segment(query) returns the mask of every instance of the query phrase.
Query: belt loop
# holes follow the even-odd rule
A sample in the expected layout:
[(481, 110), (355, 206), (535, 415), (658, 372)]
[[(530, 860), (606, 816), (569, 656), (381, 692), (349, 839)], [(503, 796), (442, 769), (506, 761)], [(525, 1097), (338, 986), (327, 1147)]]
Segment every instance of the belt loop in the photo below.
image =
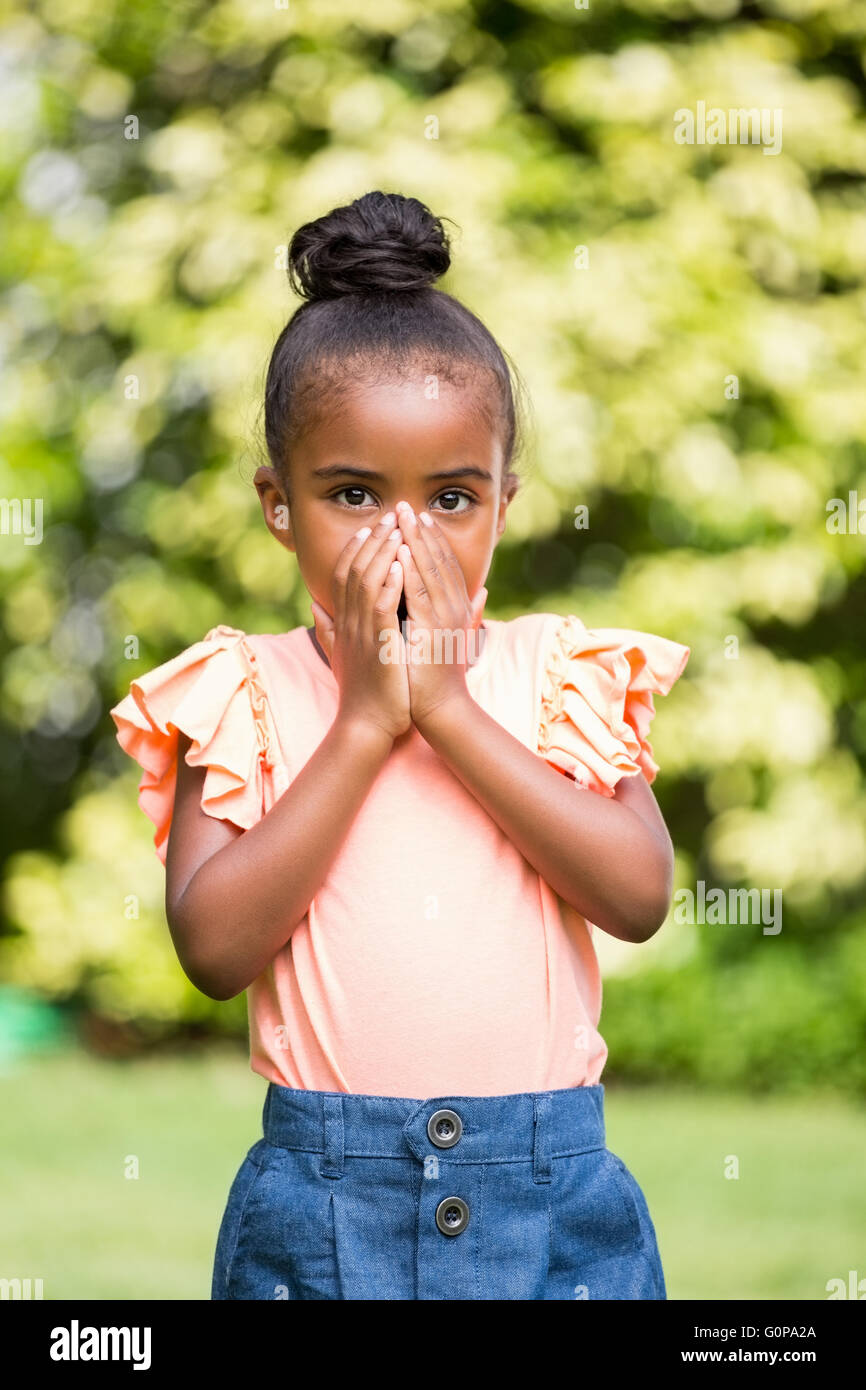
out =
[(534, 1118), (533, 1179), (536, 1183), (551, 1182), (550, 1136), (548, 1120), (550, 1107), (550, 1097), (542, 1094), (533, 1094)]
[(323, 1176), (339, 1178), (343, 1176), (344, 1144), (344, 1127), (342, 1099), (340, 1095), (324, 1094), (323, 1099), (323, 1120), (324, 1152), (320, 1172)]

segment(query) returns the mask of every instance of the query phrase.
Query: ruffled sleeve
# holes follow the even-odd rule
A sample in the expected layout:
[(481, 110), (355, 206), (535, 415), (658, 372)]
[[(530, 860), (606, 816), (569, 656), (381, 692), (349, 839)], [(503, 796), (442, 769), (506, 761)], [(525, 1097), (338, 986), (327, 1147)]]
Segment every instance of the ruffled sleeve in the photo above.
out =
[(642, 772), (651, 784), (658, 771), (647, 736), (655, 712), (653, 694), (667, 694), (684, 670), (691, 649), (671, 640), (640, 631), (614, 628), (587, 629), (577, 617), (569, 615), (555, 628), (553, 642), (545, 654), (538, 752), (550, 763), (584, 787), (611, 797), (620, 778)]
[(248, 648), (243, 632), (222, 624), (174, 658), (131, 681), (129, 694), (109, 711), (117, 727), (117, 742), (142, 767), (138, 803), (156, 828), (154, 844), (158, 857), (165, 864), (175, 795), (179, 730), (191, 739), (185, 759), (188, 765), (207, 768), (201, 799), (202, 809), (209, 815), (248, 829), (262, 818), (265, 772), (273, 770), (264, 694), (257, 679), (254, 653)]

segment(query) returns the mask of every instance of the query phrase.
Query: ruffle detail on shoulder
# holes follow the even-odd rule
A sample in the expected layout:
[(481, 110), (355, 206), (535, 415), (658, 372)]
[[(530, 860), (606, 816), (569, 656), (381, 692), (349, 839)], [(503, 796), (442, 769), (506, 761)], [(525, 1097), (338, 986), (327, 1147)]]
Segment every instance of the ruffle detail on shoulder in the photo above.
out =
[(185, 760), (188, 765), (207, 767), (200, 805), (207, 814), (249, 830), (263, 815), (264, 775), (274, 767), (263, 691), (257, 681), (255, 654), (248, 648), (243, 632), (221, 624), (176, 657), (131, 681), (129, 694), (110, 711), (121, 747), (142, 767), (143, 775), (139, 787), (139, 805), (155, 826), (154, 847), (164, 865), (174, 805), (179, 731), (191, 738)]
[(543, 677), (538, 752), (550, 763), (584, 787), (610, 797), (619, 779), (642, 772), (651, 784), (658, 771), (647, 736), (655, 712), (653, 694), (667, 694), (684, 670), (691, 649), (671, 640), (640, 631), (615, 628), (587, 629), (578, 618), (571, 614), (561, 621), (547, 657)]

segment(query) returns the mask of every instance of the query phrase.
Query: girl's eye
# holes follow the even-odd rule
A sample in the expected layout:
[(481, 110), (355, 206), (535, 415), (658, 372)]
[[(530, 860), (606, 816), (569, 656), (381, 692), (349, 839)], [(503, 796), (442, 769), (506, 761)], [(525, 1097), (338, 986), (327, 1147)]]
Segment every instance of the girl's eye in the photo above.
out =
[(446, 498), (465, 499), (467, 506), (459, 509), (455, 506), (446, 506), (444, 510), (452, 514), (461, 514), (474, 505), (474, 500), (469, 494), (459, 490), (450, 490), (440, 495), (440, 500)]
[[(367, 490), (357, 485), (342, 488), (337, 492), (331, 495), (336, 499), (343, 494), (358, 494), (372, 496)], [(341, 503), (351, 509), (357, 509), (360, 504), (356, 501), (355, 502)]]

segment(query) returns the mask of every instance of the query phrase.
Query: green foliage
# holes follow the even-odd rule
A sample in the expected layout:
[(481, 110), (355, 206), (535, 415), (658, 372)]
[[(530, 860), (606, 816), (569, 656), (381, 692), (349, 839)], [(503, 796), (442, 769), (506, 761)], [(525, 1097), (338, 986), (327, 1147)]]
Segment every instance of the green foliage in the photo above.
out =
[[(416, 195), (461, 226), (445, 287), (480, 314), (518, 364), (533, 398), (534, 432), (488, 583), (490, 616), (508, 618), (532, 608), (577, 613), (587, 624), (643, 627), (689, 644), (692, 661), (656, 719), (657, 792), (688, 880), (782, 889), (785, 943), (703, 931), (701, 959), (610, 984), (605, 1021), (619, 1068), (794, 1082), (838, 1069), (862, 1090), (852, 1025), (863, 1021), (842, 962), (863, 962), (866, 926), (855, 910), (866, 878), (864, 535), (827, 526), (831, 499), (865, 498), (866, 127), (862, 112), (865, 7), (826, 0), (765, 0), (742, 12), (738, 0), (593, 0), (585, 11), (549, 0), (380, 0), (374, 7), (296, 0), (286, 9), (218, 3), (133, 7), (79, 0), (73, 5), (11, 4), (0, 37), (4, 84), (0, 176), (7, 217), (0, 252), (0, 341), (5, 352), (0, 493), (45, 502), (42, 544), (0, 535), (0, 791), (9, 859), (0, 967), (12, 981), (125, 1018), (230, 1020), (241, 1028), (242, 1007), (207, 1002), (183, 979), (161, 917), (162, 873), (107, 711), (132, 679), (224, 621), (251, 631), (283, 631), (311, 619), (295, 561), (267, 535), (249, 479), (261, 455), (260, 394), (271, 345), (293, 307), (280, 253), (298, 224), (377, 186)], [(676, 112), (698, 106), (781, 110), (783, 146), (676, 143)], [(589, 530), (573, 525), (579, 505), (589, 506)], [(750, 999), (749, 1019), (728, 1011)]]
[(783, 946), (770, 939), (740, 962), (722, 965), (705, 956), (670, 972), (650, 969), (630, 977), (614, 979), (605, 990), (602, 1030), (611, 1055), (602, 1078), (613, 1085), (617, 1079), (667, 1081), (720, 1089), (742, 1086), (753, 1094), (773, 1091), (795, 1093), (824, 1088), (866, 1096), (866, 1057), (862, 1046), (866, 1030), (866, 931), (862, 920), (822, 951)]

